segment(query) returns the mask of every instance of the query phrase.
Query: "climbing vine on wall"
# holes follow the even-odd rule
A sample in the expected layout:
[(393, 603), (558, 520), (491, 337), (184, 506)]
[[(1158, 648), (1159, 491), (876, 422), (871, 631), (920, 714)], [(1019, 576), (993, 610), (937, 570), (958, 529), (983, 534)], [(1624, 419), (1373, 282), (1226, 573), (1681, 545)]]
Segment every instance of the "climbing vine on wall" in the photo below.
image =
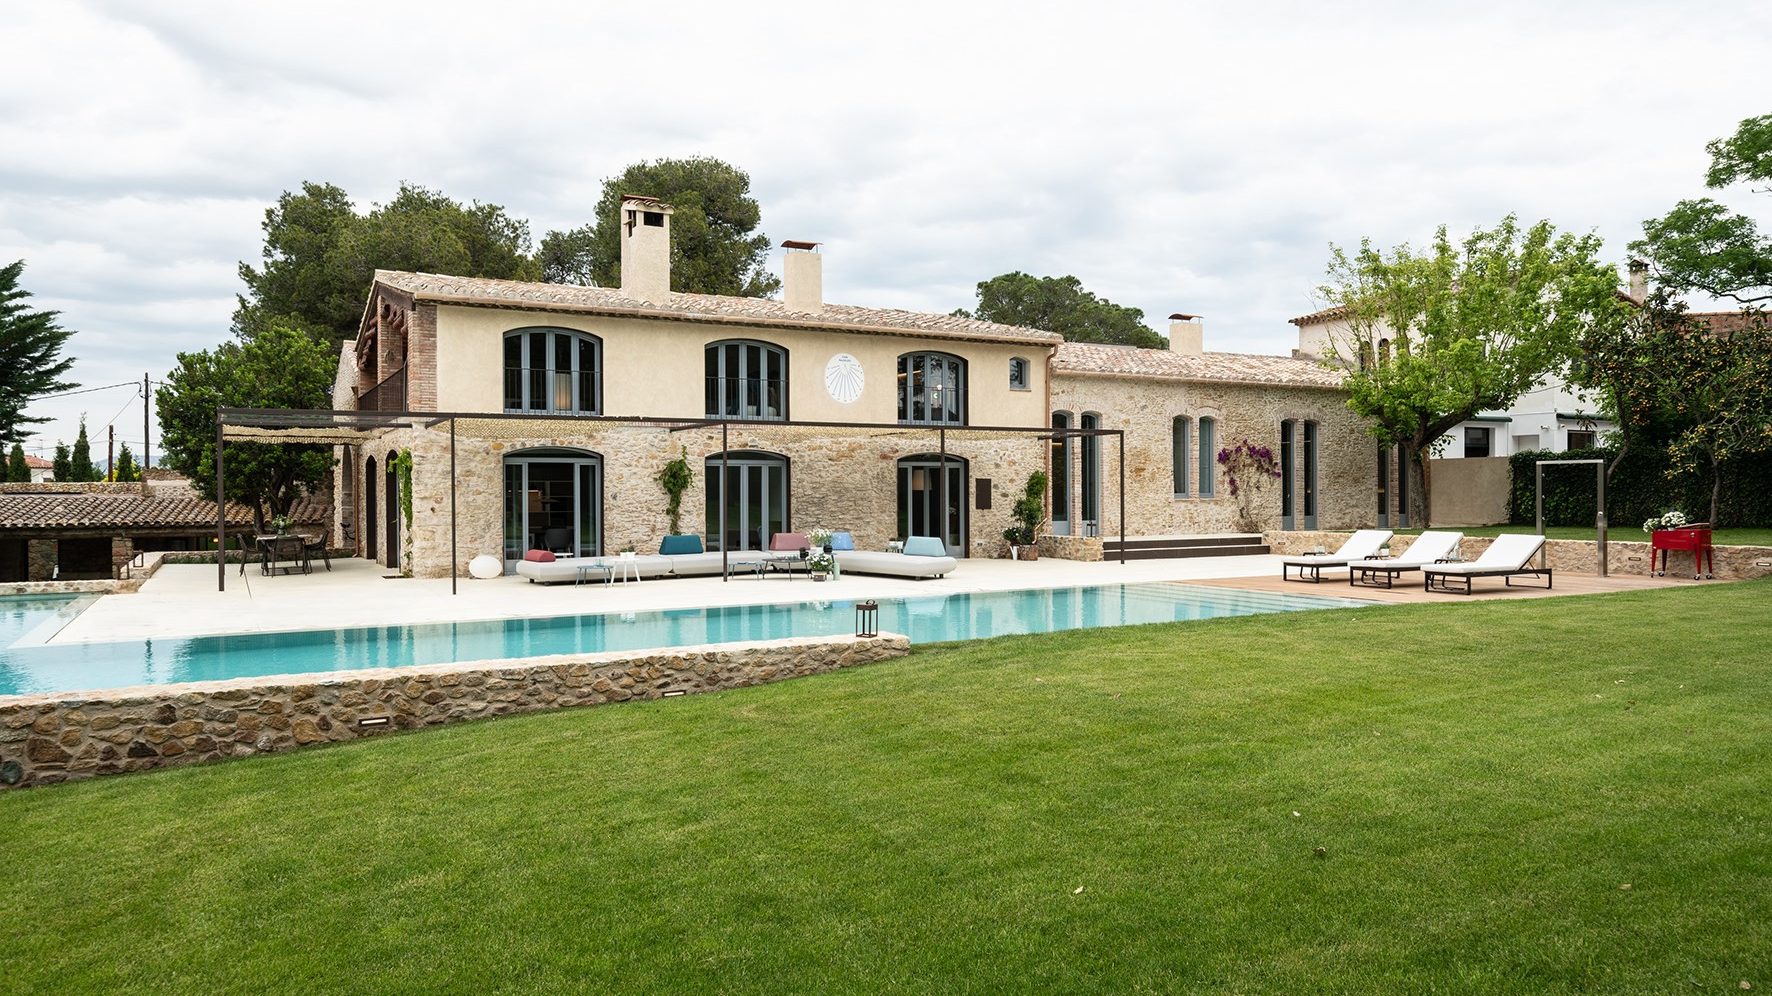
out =
[(412, 455), (410, 449), (403, 449), (394, 460), (399, 486), (399, 500), (405, 524), (409, 530), (413, 521), (412, 482)]

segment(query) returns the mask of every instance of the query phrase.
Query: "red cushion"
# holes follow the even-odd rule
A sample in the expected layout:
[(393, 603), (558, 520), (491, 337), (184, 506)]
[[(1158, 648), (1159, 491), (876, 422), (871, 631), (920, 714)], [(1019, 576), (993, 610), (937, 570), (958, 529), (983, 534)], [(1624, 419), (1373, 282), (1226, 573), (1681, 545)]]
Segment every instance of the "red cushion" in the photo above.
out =
[(533, 549), (526, 552), (524, 556), (525, 561), (541, 563), (546, 563), (555, 562), (556, 558), (552, 552), (545, 550)]

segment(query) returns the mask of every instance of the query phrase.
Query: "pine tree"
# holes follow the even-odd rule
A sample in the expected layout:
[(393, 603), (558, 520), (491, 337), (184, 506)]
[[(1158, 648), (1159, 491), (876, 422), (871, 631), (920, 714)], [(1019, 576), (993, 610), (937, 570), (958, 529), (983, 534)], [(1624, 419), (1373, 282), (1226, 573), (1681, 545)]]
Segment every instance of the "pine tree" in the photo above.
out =
[(11, 449), (6, 467), (5, 480), (14, 483), (30, 483), (30, 469), (22, 445), (15, 442)]
[(90, 452), (90, 444), (83, 417), (79, 424), (78, 435), (73, 447), (71, 457), (70, 480), (84, 482), (98, 481), (103, 479), (103, 474), (92, 463)]
[(18, 286), (25, 263), (21, 260), (0, 267), (0, 443), (21, 441), (30, 434), (28, 427), (45, 422), (45, 418), (25, 415), (26, 408), (37, 397), (73, 386), (63, 378), (74, 361), (60, 354), (71, 332), (57, 325), (58, 312), (31, 310), (26, 303), (31, 294)]
[(52, 478), (58, 482), (68, 482), (74, 480), (71, 455), (68, 446), (64, 443), (58, 442), (53, 459)]
[(120, 446), (111, 480), (118, 482), (135, 482), (141, 480), (141, 473), (127, 444), (126, 442)]

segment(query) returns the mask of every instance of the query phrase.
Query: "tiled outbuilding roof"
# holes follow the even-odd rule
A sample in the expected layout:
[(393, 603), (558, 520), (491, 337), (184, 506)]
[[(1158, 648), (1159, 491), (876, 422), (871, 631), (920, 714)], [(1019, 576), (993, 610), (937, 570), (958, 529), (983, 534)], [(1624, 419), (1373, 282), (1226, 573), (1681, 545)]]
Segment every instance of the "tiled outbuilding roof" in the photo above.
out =
[(35, 469), (53, 469), (53, 461), (44, 458), (29, 454), (25, 454), (25, 461), (28, 468)]
[(810, 329), (1011, 343), (1056, 344), (1061, 337), (1054, 333), (944, 314), (829, 304), (817, 313), (795, 310), (778, 300), (718, 295), (671, 293), (663, 303), (655, 304), (623, 295), (619, 289), (450, 276), (400, 271), (377, 270), (375, 282), (423, 301), (520, 309), (709, 322), (768, 325)]
[[(0, 529), (81, 529), (152, 530), (175, 529), (214, 530), (216, 523), (215, 503), (201, 498), (191, 489), (169, 489), (146, 495), (138, 493), (0, 493)], [(329, 511), (326, 499), (312, 495), (297, 502), (291, 519), (305, 525), (325, 522)], [(226, 508), (229, 527), (246, 527), (254, 523), (251, 507), (231, 501)]]
[(1346, 315), (1346, 308), (1342, 306), (1335, 306), (1290, 319), (1288, 323), (1298, 326), (1318, 324), (1342, 318)]
[(1103, 344), (1066, 342), (1058, 347), (1053, 364), (1054, 374), (1102, 375), (1167, 380), (1338, 389), (1345, 375), (1316, 361), (1273, 355), (1225, 353), (1182, 354), (1167, 350)]

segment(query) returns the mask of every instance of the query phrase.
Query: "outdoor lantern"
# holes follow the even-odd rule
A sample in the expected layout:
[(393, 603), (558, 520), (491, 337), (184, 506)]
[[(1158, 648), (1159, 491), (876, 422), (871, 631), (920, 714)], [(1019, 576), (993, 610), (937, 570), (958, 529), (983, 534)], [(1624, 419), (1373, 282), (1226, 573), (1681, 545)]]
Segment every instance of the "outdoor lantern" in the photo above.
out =
[(870, 600), (856, 603), (856, 637), (878, 637), (878, 605), (877, 601)]

